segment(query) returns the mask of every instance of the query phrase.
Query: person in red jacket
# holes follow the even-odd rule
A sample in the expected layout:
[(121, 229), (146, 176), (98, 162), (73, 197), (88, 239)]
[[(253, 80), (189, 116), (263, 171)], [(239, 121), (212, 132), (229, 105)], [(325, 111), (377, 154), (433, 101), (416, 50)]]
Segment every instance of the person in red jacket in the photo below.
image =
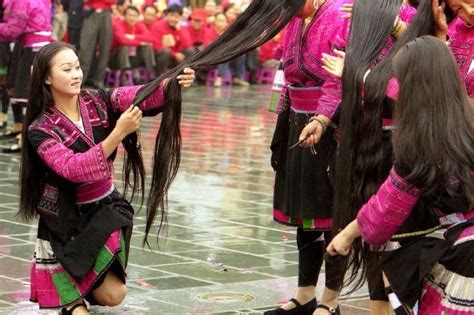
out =
[(154, 72), (155, 62), (152, 44), (153, 39), (151, 34), (143, 23), (139, 23), (139, 18), (140, 12), (135, 6), (128, 6), (125, 10), (124, 19), (115, 19), (113, 23), (113, 36), (111, 57), (109, 63), (110, 68), (123, 70), (144, 65), (147, 69), (150, 75)]
[(192, 44), (187, 31), (180, 25), (182, 14), (182, 7), (178, 5), (171, 5), (166, 10), (166, 15), (164, 19), (155, 23), (152, 28), (152, 32), (154, 39), (153, 43), (155, 54), (157, 75), (159, 75), (166, 71), (168, 67), (172, 67), (182, 62), (185, 58), (193, 53)]
[(280, 64), (280, 60), (275, 57), (278, 49), (281, 48), (281, 37), (282, 39), (281, 32), (271, 40), (267, 42), (260, 47), (259, 55), (260, 63), (263, 68), (271, 68), (278, 69)]
[(195, 50), (201, 50), (204, 44), (204, 40), (206, 29), (206, 21), (207, 15), (203, 8), (198, 8), (193, 11), (190, 18), (190, 22), (185, 28), (188, 33), (191, 43)]
[(155, 23), (159, 20), (158, 16), (159, 12), (155, 5), (151, 5), (153, 4), (148, 4), (143, 7), (143, 23), (150, 32), (152, 28)]

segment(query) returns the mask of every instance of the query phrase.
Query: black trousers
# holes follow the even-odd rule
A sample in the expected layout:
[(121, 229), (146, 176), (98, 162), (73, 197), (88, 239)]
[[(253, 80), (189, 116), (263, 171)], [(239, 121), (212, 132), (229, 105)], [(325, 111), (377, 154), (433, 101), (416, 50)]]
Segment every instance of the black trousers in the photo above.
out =
[[(297, 243), (299, 254), (299, 266), (298, 285), (299, 287), (312, 286), (316, 286), (323, 261), (323, 256), (325, 252), (326, 244), (329, 244), (331, 237), (331, 231), (306, 231), (301, 228), (297, 228)], [(338, 288), (339, 280), (341, 276), (340, 268), (335, 264), (326, 262), (326, 287), (337, 292)], [(320, 239), (324, 234), (324, 240)]]

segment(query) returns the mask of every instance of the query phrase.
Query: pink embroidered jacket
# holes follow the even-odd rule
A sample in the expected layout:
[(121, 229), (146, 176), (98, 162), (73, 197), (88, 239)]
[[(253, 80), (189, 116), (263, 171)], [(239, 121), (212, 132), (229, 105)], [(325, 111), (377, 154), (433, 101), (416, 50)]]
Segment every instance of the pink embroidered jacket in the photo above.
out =
[[(375, 195), (370, 198), (366, 204), (362, 207), (357, 216), (357, 222), (363, 238), (366, 242), (374, 246), (380, 246), (389, 240), (399, 229), (407, 219), (410, 214), (421, 197), (421, 190), (408, 182), (393, 169), (392, 169), (389, 176), (381, 186)], [(444, 218), (439, 221), (448, 220), (449, 217), (457, 219), (452, 222), (441, 222), (444, 226), (449, 226), (455, 223), (459, 220), (474, 218), (474, 209), (467, 213), (453, 213), (447, 216), (443, 213), (443, 209), (438, 209), (436, 214)], [(470, 227), (468, 232), (474, 235), (474, 229)], [(464, 232), (461, 237), (465, 236)]]
[[(52, 106), (29, 126), (28, 133), (28, 140), (49, 169), (69, 182), (75, 184), (77, 203), (84, 203), (98, 200), (107, 195), (113, 190), (113, 171), (112, 158), (106, 159), (103, 151), (102, 142), (112, 130), (111, 123), (111, 115), (117, 117), (131, 105), (136, 94), (142, 86), (133, 86), (114, 89), (110, 93), (87, 90), (82, 91), (79, 98), (79, 106), (85, 133), (81, 132), (72, 121), (62, 114), (59, 110)], [(163, 90), (161, 86), (147, 99), (139, 106), (145, 116), (155, 115), (160, 111), (163, 104)]]
[[(468, 28), (460, 18), (457, 18), (449, 25), (448, 34), (450, 38), (449, 43), (449, 47), (454, 55), (456, 61), (458, 65), (461, 78), (464, 82), (467, 92), (470, 97), (474, 97), (474, 70), (472, 72), (474, 52), (474, 28)], [(387, 96), (395, 100), (398, 98), (399, 83), (396, 79), (392, 78), (389, 82), (387, 89)]]
[(0, 42), (12, 42), (19, 38), (23, 46), (28, 47), (41, 47), (52, 41), (51, 34), (52, 29), (51, 18), (51, 13), (52, 5), (50, 0), (9, 0), (5, 6), (4, 19), (0, 26)]
[(461, 77), (463, 79), (469, 96), (474, 98), (474, 70), (472, 72), (474, 52), (474, 27), (467, 27), (464, 22), (459, 17), (449, 25), (448, 34), (450, 38), (449, 42), (449, 46), (454, 55), (458, 65)]
[(323, 114), (331, 119), (341, 100), (341, 80), (327, 73), (322, 67), (321, 57), (322, 53), (331, 54), (334, 48), (344, 49), (350, 22), (348, 19), (344, 19), (339, 9), (344, 3), (352, 3), (352, 0), (333, 0), (331, 1), (326, 1), (320, 8), (305, 30), (303, 30), (304, 20), (298, 17), (294, 17), (285, 28), (285, 33), (283, 47), (283, 67), (286, 84), (281, 93), (279, 109), (287, 91), (287, 85), (295, 85), (301, 87), (320, 87), (318, 98), (314, 108), (315, 114)]
[[(300, 18), (296, 17), (292, 19), (285, 29), (283, 49), (283, 66), (286, 84), (281, 93), (278, 108), (282, 108), (282, 102), (287, 92), (288, 85), (296, 85), (306, 87), (320, 87), (318, 100), (316, 105), (315, 114), (322, 114), (331, 118), (335, 112), (341, 100), (342, 94), (342, 81), (328, 73), (322, 68), (321, 58), (323, 53), (332, 55), (334, 49), (344, 50), (349, 36), (350, 20), (343, 18), (339, 8), (346, 3), (352, 3), (352, 0), (335, 0), (325, 2), (307, 27), (303, 34), (304, 21)], [(414, 8), (403, 4), (399, 16), (405, 22), (409, 22), (416, 12)], [(389, 37), (386, 46), (382, 52), (381, 57), (387, 54), (395, 42)]]

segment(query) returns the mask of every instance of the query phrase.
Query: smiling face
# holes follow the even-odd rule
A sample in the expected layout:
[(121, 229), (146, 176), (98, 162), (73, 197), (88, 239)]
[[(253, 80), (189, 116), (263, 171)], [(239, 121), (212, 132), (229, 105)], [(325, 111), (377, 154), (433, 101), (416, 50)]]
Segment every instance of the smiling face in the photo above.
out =
[(447, 0), (446, 2), (453, 12), (460, 18), (469, 26), (474, 26), (474, 0)]
[(78, 57), (74, 51), (68, 48), (64, 48), (57, 53), (52, 60), (49, 73), (45, 81), (46, 84), (50, 86), (51, 92), (53, 95), (60, 95), (64, 97), (79, 95), (83, 76), (82, 70), (80, 66)]

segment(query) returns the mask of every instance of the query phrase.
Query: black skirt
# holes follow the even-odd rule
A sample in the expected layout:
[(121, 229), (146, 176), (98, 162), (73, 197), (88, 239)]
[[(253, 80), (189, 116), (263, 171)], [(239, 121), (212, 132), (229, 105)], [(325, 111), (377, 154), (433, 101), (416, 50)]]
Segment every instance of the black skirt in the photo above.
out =
[(273, 158), (272, 163), (276, 171), (274, 194), (274, 217), (276, 221), (285, 224), (311, 229), (330, 230), (332, 225), (332, 197), (333, 191), (329, 176), (329, 166), (334, 154), (336, 146), (333, 128), (328, 128), (321, 138), (320, 142), (315, 147), (316, 155), (312, 154), (310, 148), (296, 147), (290, 150), (288, 149), (299, 140), (299, 135), (313, 114), (301, 114), (289, 109), (279, 115), (286, 115), (287, 119), (279, 118), (272, 143)]

